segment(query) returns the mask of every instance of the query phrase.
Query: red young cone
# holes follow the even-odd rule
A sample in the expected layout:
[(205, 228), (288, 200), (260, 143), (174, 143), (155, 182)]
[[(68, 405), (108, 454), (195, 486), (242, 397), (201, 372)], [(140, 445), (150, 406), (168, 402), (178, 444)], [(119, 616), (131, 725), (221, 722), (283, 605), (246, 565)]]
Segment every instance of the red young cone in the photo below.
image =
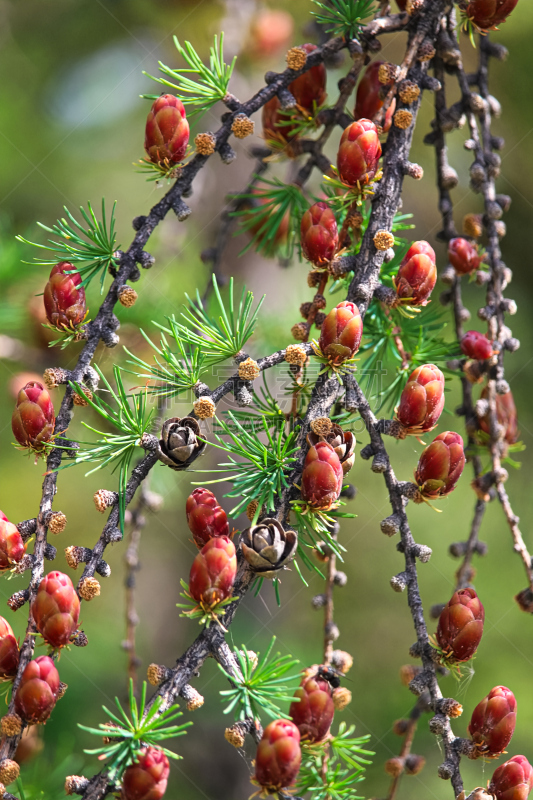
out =
[(436, 635), (438, 645), (444, 653), (446, 659), (453, 663), (467, 662), (472, 658), (478, 647), (482, 637), (484, 622), (484, 608), (474, 589), (468, 588), (455, 592), (440, 614)]
[(49, 393), (39, 381), (29, 381), (18, 394), (16, 405), (12, 417), (12, 431), (19, 444), (32, 449), (38, 452), (43, 449), (43, 445), (51, 439), (55, 425), (55, 414), (53, 405)]
[(363, 322), (357, 304), (343, 300), (326, 317), (321, 327), (319, 346), (322, 353), (332, 364), (338, 366), (355, 355), (359, 348), (363, 331)]
[[(323, 63), (313, 67), (297, 78), (289, 84), (289, 90), (293, 95), (298, 105), (307, 111), (312, 112), (314, 106), (318, 107), (322, 105), (326, 98), (326, 87), (327, 77), (326, 70)], [(309, 43), (300, 46), (309, 54), (318, 48), (316, 45)]]
[(457, 273), (461, 275), (469, 274), (477, 270), (484, 259), (484, 256), (479, 256), (477, 245), (462, 237), (451, 239), (448, 246), (448, 254), (449, 260)]
[(7, 516), (0, 510), (0, 521), (9, 521)]
[(422, 496), (426, 498), (433, 499), (446, 496), (453, 491), (464, 469), (465, 459), (462, 437), (458, 433), (446, 431), (437, 436), (429, 446), (425, 448), (420, 457), (415, 475), (415, 480)]
[(19, 648), (16, 640), (10, 625), (4, 618), (0, 616), (0, 679), (8, 679), (14, 677), (17, 671), (19, 662)]
[[(520, 434), (518, 429), (517, 412), (513, 396), (511, 391), (501, 395), (496, 393), (496, 407), (497, 421), (504, 429), (503, 438), (507, 444), (513, 444), (517, 442)], [(480, 429), (490, 435), (489, 416), (479, 419)], [(488, 398), (488, 388), (486, 386), (480, 395), (484, 399)]]
[(376, 126), (370, 119), (360, 119), (347, 127), (342, 135), (337, 156), (337, 165), (340, 179), (350, 186), (365, 186), (374, 179), (378, 170), (378, 165), (382, 151)]
[(0, 572), (10, 569), (17, 563), (21, 561), (26, 552), (26, 547), (16, 526), (10, 522), (6, 519), (0, 519)]
[(473, 0), (467, 4), (466, 13), (467, 18), (479, 28), (483, 31), (493, 29), (500, 24), (504, 22), (517, 5), (518, 0)]
[(160, 800), (165, 794), (170, 770), (167, 756), (160, 750), (154, 747), (145, 747), (138, 755), (136, 761), (125, 770), (122, 779), (122, 800)]
[(279, 719), (270, 723), (265, 729), (257, 750), (255, 766), (255, 782), (266, 789), (270, 793), (274, 793), (293, 784), (298, 774), (301, 761), (300, 738), (300, 732), (294, 723), (284, 719)]
[(176, 164), (182, 160), (185, 155), (189, 139), (189, 124), (186, 118), (186, 112), (182, 102), (173, 95), (165, 94), (160, 97), (154, 102), (147, 118), (145, 136), (145, 149), (148, 156), (153, 163), (160, 164), (167, 161), (171, 164)]
[(334, 715), (335, 708), (332, 696), (331, 684), (317, 676), (305, 678), (295, 693), (295, 697), (300, 699), (291, 704), (289, 714), (299, 731), (302, 740), (312, 743), (321, 742), (329, 731)]
[(196, 488), (188, 498), (186, 504), (187, 523), (197, 545), (201, 549), (212, 537), (229, 535), (229, 525), (226, 513), (219, 504), (214, 494), (206, 488)]
[(488, 787), (488, 792), (494, 796), (495, 800), (527, 800), (528, 797), (533, 787), (533, 768), (524, 755), (517, 755), (497, 768), (494, 773)]
[(407, 0), (396, 0), (396, 3), (401, 12), (406, 10)]
[(320, 441), (314, 446), (310, 447), (305, 460), (301, 483), (301, 492), (303, 500), (311, 506), (320, 510), (328, 510), (339, 498), (343, 482), (343, 470), (338, 456), (333, 447), (327, 441)]
[[(379, 60), (371, 63), (366, 69), (358, 86), (354, 111), (354, 117), (357, 121), (363, 118), (374, 120), (383, 106), (384, 98), (388, 88), (393, 84), (391, 83), (384, 85), (379, 81), (379, 72), (380, 66), (386, 62)], [(395, 98), (387, 110), (382, 126), (385, 133), (390, 129), (396, 105)]]
[(462, 352), (469, 358), (477, 360), (485, 360), (494, 355), (493, 344), (485, 335), (477, 331), (468, 331), (463, 337), (460, 344)]
[(227, 536), (218, 536), (209, 540), (195, 558), (191, 568), (189, 582), (189, 593), (203, 608), (211, 610), (220, 602), (232, 596), (232, 592), (237, 570), (237, 561), (235, 548), (232, 541)]
[(25, 669), (15, 696), (15, 711), (22, 719), (32, 724), (46, 722), (57, 700), (60, 684), (59, 674), (51, 658), (47, 656), (40, 656), (28, 664)]
[(409, 377), (408, 381), (402, 393), (399, 406), (396, 412), (396, 417), (406, 429), (407, 434), (419, 435), (430, 431), (436, 426), (444, 408), (444, 376), (440, 369), (431, 363), (417, 368)]
[(516, 722), (516, 711), (517, 705), (513, 692), (504, 686), (497, 686), (478, 704), (474, 710), (468, 729), (470, 736), (479, 749), (480, 755), (487, 757), (496, 757), (503, 753), (509, 744), (514, 733)]
[(301, 244), (304, 257), (315, 265), (319, 266), (329, 263), (335, 254), (338, 246), (338, 232), (336, 219), (334, 213), (325, 202), (317, 202), (304, 213), (301, 224)]
[(282, 144), (287, 143), (295, 134), (298, 127), (295, 123), (289, 122), (292, 115), (291, 111), (282, 109), (281, 104), (277, 96), (273, 96), (263, 107), (262, 114), (263, 135), (268, 144), (269, 141), (279, 142)]
[(62, 329), (73, 329), (84, 321), (87, 311), (85, 289), (80, 286), (82, 278), (78, 271), (71, 272), (76, 269), (74, 265), (68, 262), (60, 262), (53, 267), (50, 274), (49, 280), (45, 287), (43, 297), (46, 316), (49, 323), (54, 327)]
[(32, 613), (38, 630), (42, 635), (45, 641), (53, 647), (58, 648), (65, 646), (78, 626), (80, 607), (79, 599), (71, 580), (67, 575), (56, 570), (43, 577), (32, 605)]
[[(311, 114), (315, 108), (321, 106), (326, 98), (326, 71), (324, 65), (320, 64), (312, 68), (289, 84), (288, 89), (293, 95), (301, 111), (305, 114)], [(265, 139), (283, 142), (287, 142), (295, 136), (298, 126), (289, 122), (293, 114), (292, 110), (283, 111), (278, 97), (274, 96), (263, 106), (262, 117), (263, 132)], [(316, 49), (316, 45), (308, 44), (301, 45), (308, 54)]]
[(408, 304), (412, 306), (426, 306), (435, 285), (437, 277), (436, 258), (433, 248), (426, 241), (419, 241), (412, 244), (401, 262), (397, 275), (394, 279), (399, 304)]

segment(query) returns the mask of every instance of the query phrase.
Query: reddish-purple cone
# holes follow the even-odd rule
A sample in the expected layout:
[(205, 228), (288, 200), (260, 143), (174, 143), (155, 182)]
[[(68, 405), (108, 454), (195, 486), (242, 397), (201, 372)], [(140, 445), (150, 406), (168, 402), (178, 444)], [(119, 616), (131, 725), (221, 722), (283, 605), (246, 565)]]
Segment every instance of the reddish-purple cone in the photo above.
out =
[(328, 313), (321, 327), (319, 346), (322, 353), (332, 365), (338, 366), (355, 355), (359, 348), (363, 331), (363, 323), (357, 304), (344, 300)]
[(0, 679), (9, 679), (13, 678), (17, 671), (19, 663), (19, 648), (11, 627), (8, 622), (4, 618), (0, 616)]
[(213, 537), (229, 535), (229, 525), (226, 513), (219, 504), (214, 494), (205, 488), (196, 488), (188, 498), (186, 504), (187, 522), (196, 544), (200, 549)]
[(527, 800), (530, 793), (533, 788), (533, 768), (524, 755), (517, 755), (497, 768), (494, 773), (488, 787), (488, 792), (494, 796), (495, 800)]
[(11, 569), (13, 566), (21, 561), (26, 552), (26, 547), (16, 526), (6, 518), (0, 520), (0, 572)]
[(462, 438), (458, 433), (447, 431), (437, 436), (429, 446), (425, 448), (420, 457), (415, 475), (415, 480), (422, 496), (426, 498), (433, 499), (446, 496), (453, 491), (463, 471), (465, 463), (465, 458)]
[(479, 28), (483, 31), (493, 29), (498, 25), (504, 22), (517, 5), (518, 0), (472, 0), (468, 5), (466, 9), (466, 16)]
[(485, 360), (494, 355), (493, 344), (485, 335), (480, 332), (471, 330), (466, 333), (461, 340), (460, 344), (462, 352), (469, 358), (477, 360)]
[(479, 256), (477, 245), (462, 237), (451, 239), (448, 246), (448, 257), (451, 264), (457, 273), (461, 275), (469, 274), (478, 269), (485, 256)]
[(365, 186), (374, 179), (378, 170), (378, 165), (382, 150), (376, 125), (370, 119), (361, 119), (347, 126), (342, 135), (337, 156), (337, 165), (340, 179), (350, 186)]
[(311, 743), (321, 742), (329, 731), (334, 715), (335, 708), (330, 684), (317, 676), (304, 678), (300, 686), (295, 693), (297, 700), (292, 703), (289, 710), (289, 715), (299, 730), (301, 739)]
[(262, 118), (263, 136), (267, 142), (279, 142), (282, 144), (289, 142), (296, 134), (298, 127), (295, 123), (290, 121), (292, 116), (290, 111), (282, 109), (281, 104), (277, 96), (273, 96), (263, 107)]
[[(511, 390), (503, 395), (497, 394), (495, 399), (496, 407), (497, 421), (503, 428), (503, 439), (509, 445), (517, 442), (520, 434), (518, 429), (517, 410)], [(480, 429), (490, 435), (490, 428), (488, 416), (479, 419)], [(485, 387), (481, 394), (482, 399), (487, 399), (489, 394), (488, 387)]]
[[(366, 69), (358, 86), (354, 111), (354, 117), (357, 121), (363, 118), (374, 120), (383, 106), (384, 99), (386, 92), (393, 82), (383, 85), (379, 80), (379, 68), (386, 62), (379, 60), (371, 63)], [(390, 129), (396, 105), (396, 101), (394, 98), (386, 112), (382, 126), (384, 133)]]
[(270, 723), (265, 729), (257, 750), (255, 765), (255, 782), (272, 794), (293, 784), (299, 772), (301, 760), (300, 733), (297, 727), (293, 722), (283, 719), (279, 719)]
[(191, 568), (189, 582), (189, 593), (204, 609), (212, 609), (220, 602), (232, 596), (232, 592), (237, 570), (237, 561), (235, 547), (230, 539), (226, 536), (218, 536), (209, 540), (195, 558)]
[(45, 310), (47, 319), (51, 326), (61, 329), (74, 329), (85, 320), (87, 311), (85, 289), (80, 286), (82, 278), (78, 271), (71, 272), (76, 269), (74, 265), (68, 262), (60, 262), (53, 267), (50, 274), (49, 280), (45, 287), (43, 297)]
[(396, 413), (397, 418), (406, 430), (407, 434), (419, 435), (432, 430), (436, 426), (444, 408), (444, 376), (440, 369), (433, 364), (429, 364), (416, 368), (410, 376), (401, 396), (400, 403)]
[(314, 446), (310, 448), (305, 459), (301, 482), (301, 492), (303, 500), (311, 506), (320, 510), (328, 510), (339, 498), (343, 482), (343, 469), (339, 458), (333, 447), (327, 441), (320, 441)]
[[(309, 70), (289, 84), (288, 89), (293, 95), (300, 110), (307, 114), (311, 114), (315, 108), (321, 107), (326, 98), (326, 85), (327, 77), (325, 68), (322, 63)], [(296, 135), (298, 126), (289, 121), (293, 115), (293, 111), (286, 111), (282, 109), (278, 97), (274, 96), (263, 106), (262, 117), (263, 133), (266, 140), (287, 142)], [(316, 45), (308, 43), (301, 46), (308, 54), (316, 49)]]
[[(318, 107), (324, 103), (326, 98), (326, 88), (327, 76), (326, 69), (322, 63), (308, 70), (289, 84), (289, 90), (293, 95), (298, 105), (307, 111), (312, 112), (314, 104)], [(309, 54), (318, 48), (316, 45), (309, 43), (300, 46)]]
[(145, 150), (152, 163), (160, 164), (167, 161), (171, 164), (175, 164), (181, 161), (185, 155), (189, 139), (189, 124), (186, 118), (186, 112), (182, 102), (173, 95), (165, 94), (160, 97), (154, 102), (147, 118), (145, 136)]
[(21, 681), (15, 695), (15, 711), (22, 719), (32, 724), (46, 722), (57, 700), (60, 686), (59, 674), (51, 658), (47, 656), (40, 656), (27, 665), (22, 675)]
[(125, 770), (122, 779), (122, 800), (160, 800), (165, 795), (170, 770), (168, 758), (160, 749), (153, 747), (145, 747), (137, 756), (136, 761)]
[(318, 267), (324, 265), (331, 261), (338, 247), (338, 232), (336, 219), (334, 213), (325, 202), (317, 202), (304, 213), (301, 223), (301, 246), (304, 257)]
[(505, 751), (511, 740), (515, 729), (517, 704), (513, 692), (504, 686), (497, 686), (477, 705), (473, 712), (468, 731), (474, 742), (478, 747), (479, 755), (485, 757), (496, 757)]
[(396, 0), (396, 3), (401, 12), (406, 10), (407, 3), (407, 0)]
[(399, 304), (408, 304), (414, 306), (426, 306), (430, 296), (435, 286), (437, 278), (436, 257), (433, 249), (426, 241), (419, 241), (412, 244), (401, 262), (397, 275), (394, 279)]
[(40, 584), (35, 598), (32, 604), (32, 614), (38, 630), (42, 635), (45, 641), (54, 648), (60, 648), (68, 644), (72, 635), (78, 627), (80, 608), (80, 602), (71, 580), (67, 575), (57, 571), (53, 571), (44, 577)]
[(16, 405), (12, 417), (12, 431), (19, 444), (37, 451), (42, 450), (45, 443), (50, 441), (55, 427), (55, 414), (53, 405), (49, 394), (42, 384), (36, 381), (29, 381), (20, 391), (17, 397)]
[(449, 663), (459, 663), (469, 661), (475, 653), (482, 638), (484, 622), (484, 608), (474, 589), (468, 588), (455, 592), (440, 614), (436, 635), (437, 642)]

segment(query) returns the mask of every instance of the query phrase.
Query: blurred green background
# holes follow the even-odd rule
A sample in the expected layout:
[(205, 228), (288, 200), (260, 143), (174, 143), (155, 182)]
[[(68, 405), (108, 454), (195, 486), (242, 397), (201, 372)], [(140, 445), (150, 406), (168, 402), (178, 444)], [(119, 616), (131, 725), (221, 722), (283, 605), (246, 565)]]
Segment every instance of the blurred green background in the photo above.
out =
[[(226, 30), (226, 54), (241, 54), (230, 90), (244, 101), (261, 85), (264, 70), (284, 68), (284, 47), (269, 58), (261, 58), (248, 30), (260, 4), (249, 0), (0, 0), (0, 412), (0, 507), (14, 521), (36, 515), (44, 469), (11, 447), (12, 380), (22, 371), (41, 373), (45, 366), (74, 364), (80, 345), (73, 345), (63, 353), (47, 350), (39, 322), (28, 311), (28, 303), (45, 285), (47, 269), (23, 265), (35, 255), (13, 242), (15, 232), (44, 242), (35, 220), (52, 225), (67, 204), (72, 210), (89, 200), (97, 207), (102, 196), (117, 203), (118, 241), (125, 249), (132, 238), (131, 219), (149, 209), (165, 191), (136, 173), (132, 163), (143, 156), (144, 121), (150, 104), (138, 95), (159, 91), (142, 73), (157, 71), (157, 60), (177, 64), (171, 36), (190, 40), (205, 54), (215, 32)], [(386, 797), (389, 780), (382, 770), (384, 761), (399, 751), (402, 742), (391, 731), (392, 722), (409, 711), (415, 699), (397, 678), (414, 635), (405, 596), (391, 592), (388, 579), (403, 567), (394, 542), (381, 535), (378, 522), (390, 512), (384, 485), (359, 458), (350, 476), (359, 492), (351, 508), (358, 517), (342, 526), (341, 540), (348, 549), (345, 567), (349, 585), (336, 593), (336, 618), (342, 634), (336, 645), (354, 654), (354, 666), (346, 683), (355, 699), (340, 717), (370, 736), (376, 756), (360, 792), (367, 797)], [(515, 277), (507, 294), (519, 301), (519, 313), (511, 322), (522, 349), (507, 358), (508, 377), (517, 402), (522, 440), (528, 448), (519, 456), (523, 467), (513, 472), (507, 488), (529, 545), (532, 518), (530, 474), (533, 467), (531, 369), (533, 290), (530, 276), (533, 235), (531, 57), (533, 6), (524, 0), (495, 37), (511, 50), (508, 61), (491, 65), (493, 93), (502, 101), (503, 113), (493, 130), (506, 138), (498, 189), (514, 198), (502, 252)], [(83, 606), (82, 622), (91, 644), (62, 653), (58, 669), (69, 689), (44, 730), (45, 754), (23, 768), (24, 782), (40, 788), (46, 797), (61, 797), (64, 775), (78, 772), (89, 776), (99, 769), (96, 757), (82, 755), (83, 748), (98, 746), (75, 723), (93, 724), (106, 719), (99, 706), (126, 692), (126, 655), (121, 646), (125, 628), (123, 543), (106, 551), (114, 574), (103, 582), (101, 598)], [(512, 596), (526, 585), (524, 576), (500, 507), (490, 506), (481, 531), (490, 553), (479, 565), (476, 586), (486, 608), (485, 632), (470, 680), (459, 688), (451, 677), (442, 682), (443, 694), (459, 697), (466, 710), (453, 729), (463, 736), (473, 707), (496, 683), (512, 687), (518, 702), (518, 727), (509, 752), (533, 757), (531, 679), (533, 660), (533, 621), (516, 606)], [(96, 361), (105, 370), (123, 357), (122, 344), (146, 354), (137, 329), (178, 310), (185, 292), (205, 287), (209, 275), (198, 254), (213, 242), (226, 193), (244, 186), (253, 164), (246, 154), (258, 136), (236, 145), (240, 158), (228, 167), (214, 157), (195, 182), (191, 216), (185, 225), (168, 216), (148, 245), (157, 262), (136, 286), (140, 297), (134, 309), (119, 308), (121, 343), (115, 351), (99, 349)], [(142, 569), (138, 574), (138, 642), (142, 675), (151, 661), (171, 665), (198, 632), (195, 623), (178, 618), (179, 578), (186, 578), (193, 555), (183, 505), (197, 474), (178, 475), (161, 466), (153, 471), (152, 488), (165, 496), (164, 510), (148, 519), (141, 546)], [(184, 800), (246, 798), (252, 792), (246, 763), (222, 736), (227, 723), (218, 694), (225, 684), (214, 663), (206, 664), (194, 685), (207, 697), (205, 706), (193, 715), (194, 727), (175, 747), (185, 758), (173, 765), (167, 796)], [(314, 577), (306, 590), (294, 572), (284, 576), (280, 609), (269, 586), (244, 603), (228, 639), (263, 652), (274, 633), (281, 652), (290, 652), (305, 665), (320, 660), (322, 619), (309, 603), (321, 584)], [(267, 294), (261, 326), (249, 350), (257, 356), (287, 343), (301, 302), (310, 298), (304, 264), (285, 269), (252, 253), (238, 259), (244, 239), (231, 239), (224, 256), (223, 271), (245, 281), (257, 295)], [(450, 598), (456, 566), (446, 552), (450, 543), (466, 537), (474, 502), (467, 472), (439, 515), (426, 506), (409, 508), (415, 539), (434, 548), (433, 560), (419, 568), (424, 608)], [(69, 518), (67, 530), (53, 541), (60, 553), (52, 567), (68, 571), (62, 549), (73, 544), (91, 546), (98, 537), (104, 520), (94, 509), (92, 494), (98, 488), (115, 488), (115, 477), (103, 472), (85, 479), (82, 467), (61, 473), (56, 504)], [(425, 180), (405, 183), (404, 212), (413, 211), (417, 237), (435, 244), (440, 266), (445, 267), (444, 245), (434, 242), (439, 223), (434, 182), (434, 151), (421, 143), (432, 117), (431, 96), (425, 96), (412, 159), (425, 167)], [(426, 756), (429, 764), (419, 776), (403, 779), (399, 800), (449, 797), (452, 790), (435, 776), (442, 756), (423, 719), (413, 750)], [(450, 160), (462, 178), (454, 194), (458, 227), (464, 213), (481, 211), (481, 200), (468, 187), (469, 155), (461, 147), (467, 133), (459, 131), (450, 136)], [(391, 446), (394, 465), (400, 478), (409, 480), (421, 448), (415, 440)], [(271, 8), (287, 6), (294, 17), (293, 45), (307, 40), (310, 0), (270, 3)], [(493, 767), (466, 761), (463, 770), (467, 788), (486, 782)], [(403, 34), (383, 39), (382, 57), (399, 63), (405, 43)], [(474, 311), (483, 303), (481, 290), (471, 284), (465, 293), (473, 314), (471, 326), (481, 328)], [(27, 609), (14, 613), (3, 607), (18, 636), (23, 634)], [(26, 583), (27, 576), (0, 583), (4, 599)], [(217, 108), (200, 121), (195, 131), (217, 129)], [(456, 380), (451, 382), (447, 405), (451, 413), (459, 401)], [(333, 99), (341, 72), (330, 72), (328, 88)], [(446, 414), (440, 431), (463, 423)], [(93, 313), (98, 303), (97, 289), (91, 288), (88, 301)], [(174, 404), (172, 414), (186, 411), (188, 403)], [(463, 38), (467, 63), (475, 56)], [(333, 135), (330, 154), (333, 158), (339, 134)], [(76, 415), (94, 423), (89, 412)], [(73, 432), (84, 438), (78, 421)], [(291, 175), (285, 164), (278, 174)]]

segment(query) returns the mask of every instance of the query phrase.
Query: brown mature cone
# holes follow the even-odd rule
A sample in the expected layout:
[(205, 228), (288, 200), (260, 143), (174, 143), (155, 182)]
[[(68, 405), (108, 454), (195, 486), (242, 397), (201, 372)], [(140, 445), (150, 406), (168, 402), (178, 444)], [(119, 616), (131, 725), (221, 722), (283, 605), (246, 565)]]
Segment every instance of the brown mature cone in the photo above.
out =
[(356, 443), (355, 435), (350, 431), (344, 431), (338, 424), (334, 423), (329, 433), (320, 435), (312, 431), (307, 435), (307, 441), (310, 447), (316, 446), (321, 441), (327, 441), (335, 451), (338, 456), (342, 466), (343, 474), (347, 474), (354, 464), (355, 458), (354, 452)]
[(199, 441), (200, 427), (198, 422), (194, 417), (174, 418), (167, 419), (163, 426), (158, 454), (160, 460), (173, 469), (178, 471), (187, 469), (194, 460), (203, 453), (206, 447), (206, 441)]
[(298, 538), (296, 532), (292, 530), (285, 530), (277, 520), (272, 518), (265, 518), (256, 525), (242, 532), (240, 542), (243, 555), (254, 571), (264, 578), (275, 578), (279, 570), (284, 568), (295, 556), (298, 543)]

